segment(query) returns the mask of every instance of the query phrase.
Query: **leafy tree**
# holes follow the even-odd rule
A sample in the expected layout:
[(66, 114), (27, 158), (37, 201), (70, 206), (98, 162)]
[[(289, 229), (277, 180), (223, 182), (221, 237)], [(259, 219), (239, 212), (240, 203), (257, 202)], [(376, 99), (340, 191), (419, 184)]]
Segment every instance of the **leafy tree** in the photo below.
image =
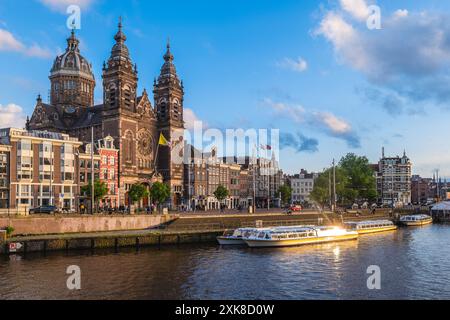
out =
[(278, 190), (278, 194), (281, 194), (281, 200), (283, 204), (287, 204), (290, 202), (292, 193), (292, 189), (287, 185), (282, 185)]
[(352, 191), (347, 193), (345, 198), (350, 202), (372, 201), (376, 200), (377, 193), (376, 190), (376, 180), (373, 169), (370, 166), (368, 159), (364, 156), (357, 156), (353, 153), (349, 153), (339, 161), (339, 165), (345, 173), (348, 178), (348, 182), (346, 189)]
[(170, 196), (170, 188), (167, 184), (159, 182), (154, 182), (150, 190), (150, 195), (152, 199), (152, 200), (156, 202), (158, 206), (166, 201)]
[(136, 183), (131, 186), (129, 192), (128, 190), (128, 195), (131, 202), (135, 203), (146, 197), (148, 197), (149, 193), (145, 185), (144, 185), (140, 183)]
[[(323, 207), (330, 204), (332, 200), (330, 197), (330, 187), (333, 194), (333, 170), (334, 169), (330, 168), (323, 171), (315, 181), (313, 190), (310, 195), (311, 199), (315, 201), (318, 204)], [(347, 182), (345, 174), (341, 168), (337, 167), (335, 168), (336, 182), (336, 186), (337, 202), (343, 198), (345, 193), (345, 189)]]
[[(371, 167), (367, 158), (363, 156), (359, 157), (352, 153), (350, 153), (344, 156), (336, 167), (336, 189), (337, 203), (340, 205), (350, 205), (356, 202), (367, 201), (374, 201), (376, 198), (376, 181)], [(329, 168), (320, 174), (314, 184), (314, 188), (310, 197), (320, 205), (324, 206), (330, 203), (330, 195), (329, 188), (331, 179), (331, 189), (333, 193), (333, 169)]]
[[(228, 189), (224, 186), (223, 185), (219, 185), (214, 193), (213, 193), (217, 200), (221, 203), (223, 202), (223, 200), (229, 196), (229, 192)], [(221, 205), (221, 211), (224, 206)]]
[[(102, 181), (98, 180), (94, 180), (94, 200), (97, 207), (100, 201), (101, 200), (108, 194), (109, 190), (106, 183)], [(88, 197), (92, 197), (91, 196), (92, 185), (90, 181), (89, 184), (81, 187), (80, 191)]]
[(227, 188), (225, 186), (221, 185), (219, 185), (214, 193), (213, 193), (216, 198), (219, 202), (221, 202), (226, 198), (229, 196), (229, 192)]

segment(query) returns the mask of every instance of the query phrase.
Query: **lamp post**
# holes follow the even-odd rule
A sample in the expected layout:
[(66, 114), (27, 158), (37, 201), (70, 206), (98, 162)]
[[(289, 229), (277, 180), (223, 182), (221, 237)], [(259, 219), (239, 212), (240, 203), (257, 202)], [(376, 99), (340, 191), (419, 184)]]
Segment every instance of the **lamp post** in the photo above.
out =
[(337, 203), (336, 194), (336, 172), (335, 163), (335, 159), (333, 159), (333, 210), (335, 213), (336, 209), (336, 201)]
[(94, 167), (94, 128), (92, 125), (91, 130), (91, 214), (94, 215), (94, 200), (95, 196), (94, 194), (95, 190), (94, 185), (94, 176), (95, 172)]

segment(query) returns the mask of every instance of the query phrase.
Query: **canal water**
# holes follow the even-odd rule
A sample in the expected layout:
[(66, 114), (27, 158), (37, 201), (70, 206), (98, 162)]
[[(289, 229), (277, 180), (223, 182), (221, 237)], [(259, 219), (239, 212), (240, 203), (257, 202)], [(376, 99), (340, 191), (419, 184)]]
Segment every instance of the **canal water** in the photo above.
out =
[[(403, 228), (397, 231), (362, 236), (357, 240), (338, 243), (297, 247), (264, 249), (251, 249), (244, 247), (220, 247), (213, 244), (170, 246), (159, 248), (125, 249), (118, 252), (106, 251), (36, 254), (24, 256), (0, 257), (0, 299), (450, 299), (450, 225), (431, 225), (416, 228)], [(66, 284), (67, 277), (66, 270), (69, 265), (78, 265), (81, 269), (81, 291), (68, 291)], [(367, 268), (372, 265), (380, 266), (381, 275), (381, 290), (371, 290), (367, 289)]]

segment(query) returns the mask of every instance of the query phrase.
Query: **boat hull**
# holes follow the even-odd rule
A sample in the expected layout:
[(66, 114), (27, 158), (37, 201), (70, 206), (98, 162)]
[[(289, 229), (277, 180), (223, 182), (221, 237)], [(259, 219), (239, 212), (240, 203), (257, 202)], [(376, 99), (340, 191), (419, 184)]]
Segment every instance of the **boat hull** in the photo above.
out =
[(224, 236), (218, 236), (216, 239), (220, 245), (245, 245), (246, 243), (243, 239), (233, 238), (228, 237)]
[(319, 237), (315, 238), (297, 239), (275, 240), (260, 240), (246, 239), (245, 241), (249, 247), (279, 247), (296, 246), (321, 243), (354, 240), (358, 238), (358, 234), (352, 234), (337, 236)]
[(393, 225), (395, 226), (390, 226), (377, 228), (369, 229), (361, 229), (357, 230), (358, 234), (364, 234), (375, 233), (389, 231), (398, 229), (397, 228), (397, 226)]
[(402, 221), (401, 223), (406, 226), (421, 226), (430, 224), (434, 221), (431, 219), (426, 219), (428, 220), (414, 221)]

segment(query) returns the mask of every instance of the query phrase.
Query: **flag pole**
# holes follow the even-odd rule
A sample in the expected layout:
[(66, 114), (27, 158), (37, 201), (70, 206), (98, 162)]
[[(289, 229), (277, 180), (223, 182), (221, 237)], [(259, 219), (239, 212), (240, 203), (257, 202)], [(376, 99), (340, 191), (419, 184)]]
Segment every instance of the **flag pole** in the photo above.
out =
[(156, 174), (157, 171), (157, 166), (156, 168), (157, 161), (159, 150), (159, 141), (158, 141), (156, 150), (155, 154), (154, 165), (154, 170)]
[(253, 170), (253, 213), (256, 213), (256, 183), (255, 179), (256, 171), (255, 173), (256, 161), (256, 157), (255, 152), (256, 148), (254, 145), (253, 152), (253, 157), (252, 161), (253, 165), (252, 172)]
[(92, 124), (91, 129), (91, 214), (94, 215), (94, 199), (95, 195), (94, 182), (95, 184), (94, 177), (95, 173), (94, 164), (94, 128)]

